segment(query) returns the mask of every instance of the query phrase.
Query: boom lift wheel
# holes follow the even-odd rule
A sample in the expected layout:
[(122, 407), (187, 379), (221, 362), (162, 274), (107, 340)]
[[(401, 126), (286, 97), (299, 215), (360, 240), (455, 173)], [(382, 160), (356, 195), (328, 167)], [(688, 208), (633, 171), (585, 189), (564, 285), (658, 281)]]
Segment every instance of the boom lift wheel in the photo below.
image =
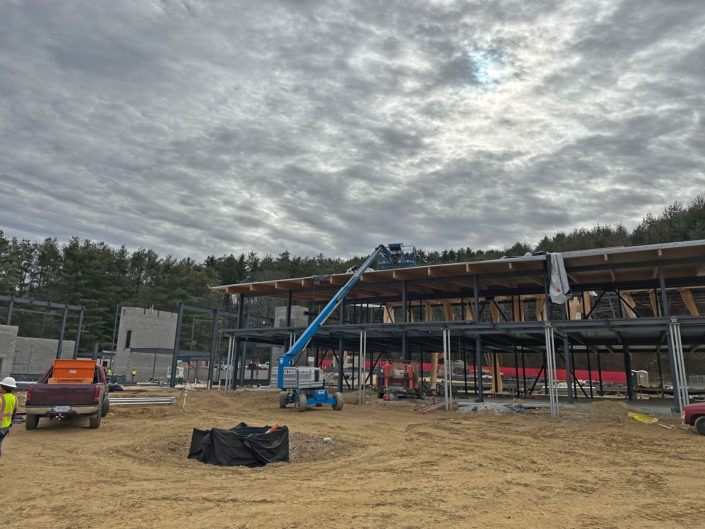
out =
[(704, 435), (705, 435), (705, 416), (700, 416), (702, 417), (697, 418), (694, 424), (699, 434)]
[(284, 391), (280, 391), (279, 403), (279, 407), (281, 408), (285, 408), (287, 404), (287, 398), (288, 392)]
[(305, 410), (307, 406), (307, 399), (306, 395), (302, 392), (301, 392), (296, 395), (295, 400), (295, 407), (297, 411), (301, 412)]
[(334, 393), (335, 404), (332, 405), (332, 408), (337, 411), (339, 411), (343, 409), (344, 402), (343, 398), (343, 394), (339, 392), (335, 392), (337, 393)]

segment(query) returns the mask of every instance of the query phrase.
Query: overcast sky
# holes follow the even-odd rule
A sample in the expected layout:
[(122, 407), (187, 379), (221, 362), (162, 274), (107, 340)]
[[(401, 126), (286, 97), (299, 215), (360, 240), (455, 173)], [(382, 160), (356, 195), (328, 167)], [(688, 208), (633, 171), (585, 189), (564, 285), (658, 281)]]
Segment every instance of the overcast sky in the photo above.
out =
[(246, 251), (335, 256), (364, 255), (380, 243), (403, 242), (425, 249), (506, 247), (519, 240), (534, 244), (544, 235), (581, 226), (621, 223), (632, 229), (647, 212), (659, 213), (671, 201), (688, 202), (705, 187), (705, 1), (664, 0), (309, 1), (197, 0), (69, 1), (0, 1), (0, 227), (7, 235), (39, 240), (52, 236), (65, 243), (71, 236), (196, 259)]

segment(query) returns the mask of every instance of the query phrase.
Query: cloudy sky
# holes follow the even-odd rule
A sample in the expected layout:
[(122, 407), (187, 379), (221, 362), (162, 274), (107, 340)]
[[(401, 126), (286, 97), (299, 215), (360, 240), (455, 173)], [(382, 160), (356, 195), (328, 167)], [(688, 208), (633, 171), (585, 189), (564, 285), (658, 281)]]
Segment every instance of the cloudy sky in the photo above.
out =
[(622, 223), (632, 229), (648, 211), (657, 213), (674, 200), (686, 203), (705, 190), (705, 2), (701, 0), (573, 0), (380, 1), (124, 0), (108, 2), (0, 1), (0, 227), (6, 234), (38, 240), (51, 236), (65, 242), (72, 236), (195, 259), (241, 251), (337, 256), (364, 255), (381, 242), (405, 242), (425, 249), (506, 247), (517, 241), (537, 242), (542, 235), (575, 227)]

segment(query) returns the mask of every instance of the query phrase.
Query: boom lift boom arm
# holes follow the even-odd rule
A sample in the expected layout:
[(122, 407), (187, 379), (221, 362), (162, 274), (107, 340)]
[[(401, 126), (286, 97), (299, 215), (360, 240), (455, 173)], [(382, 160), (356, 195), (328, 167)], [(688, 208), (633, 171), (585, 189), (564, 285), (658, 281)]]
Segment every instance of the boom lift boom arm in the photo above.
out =
[(400, 254), (391, 251), (384, 245), (379, 245), (358, 268), (351, 277), (328, 303), (301, 335), (291, 346), (288, 351), (279, 357), (278, 366), (277, 380), (279, 388), (283, 388), (283, 380), (284, 368), (291, 366), (299, 352), (305, 348), (321, 326), (339, 305), (354, 286), (360, 279), (364, 273), (381, 254), (389, 261), (394, 262), (399, 262)]

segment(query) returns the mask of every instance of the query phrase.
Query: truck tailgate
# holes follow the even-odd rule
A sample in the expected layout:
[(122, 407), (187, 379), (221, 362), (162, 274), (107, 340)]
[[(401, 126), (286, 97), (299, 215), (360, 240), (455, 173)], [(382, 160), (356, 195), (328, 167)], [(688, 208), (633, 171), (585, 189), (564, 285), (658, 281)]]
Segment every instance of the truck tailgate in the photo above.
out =
[(67, 405), (84, 405), (95, 404), (96, 384), (40, 384), (31, 385), (31, 394), (26, 403), (26, 406)]

